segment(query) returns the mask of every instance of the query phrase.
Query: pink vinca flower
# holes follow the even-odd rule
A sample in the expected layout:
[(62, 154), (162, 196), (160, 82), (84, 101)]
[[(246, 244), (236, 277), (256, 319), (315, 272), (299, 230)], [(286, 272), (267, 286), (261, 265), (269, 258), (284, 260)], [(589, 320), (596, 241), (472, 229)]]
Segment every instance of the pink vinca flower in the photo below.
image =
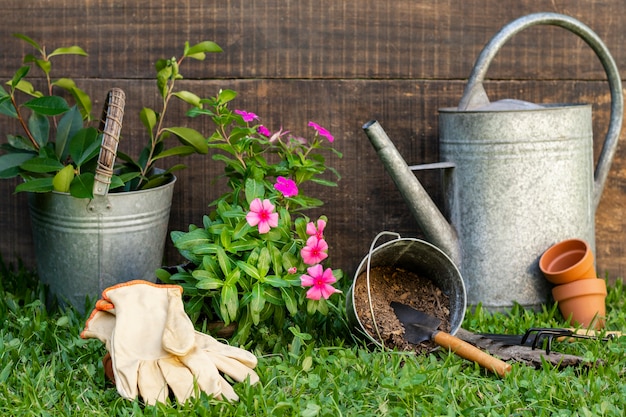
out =
[(306, 269), (309, 274), (304, 274), (300, 277), (302, 286), (307, 287), (311, 287), (307, 292), (306, 297), (313, 300), (320, 300), (320, 298), (328, 299), (332, 294), (341, 292), (331, 285), (337, 281), (330, 268), (323, 269), (322, 265), (318, 264)]
[(250, 122), (254, 120), (258, 120), (259, 118), (255, 113), (249, 112), (242, 110), (234, 110), (235, 113), (243, 117), (244, 122)]
[(247, 223), (251, 226), (258, 226), (259, 233), (263, 234), (270, 231), (271, 227), (277, 227), (279, 215), (274, 212), (274, 206), (267, 198), (262, 201), (258, 198), (255, 198), (250, 205), (250, 211), (246, 216)]
[(306, 231), (307, 235), (311, 236), (315, 236), (319, 239), (323, 239), (323, 232), (325, 228), (327, 222), (322, 219), (318, 219), (317, 222), (317, 226), (314, 222), (309, 222), (306, 227)]
[(280, 192), (286, 197), (292, 197), (298, 195), (298, 188), (296, 184), (293, 180), (280, 176), (278, 176), (274, 188)]
[(271, 132), (265, 126), (261, 125), (260, 124), (257, 128), (257, 132), (262, 135), (268, 137), (272, 136), (271, 135)]
[(328, 249), (328, 245), (324, 239), (320, 239), (316, 236), (312, 236), (307, 239), (306, 245), (300, 252), (302, 258), (305, 264), (312, 265), (318, 264), (328, 257), (327, 251)]
[(314, 122), (310, 121), (308, 124), (308, 126), (312, 127), (317, 131), (319, 135), (326, 137), (331, 144), (334, 140), (333, 136), (328, 130)]

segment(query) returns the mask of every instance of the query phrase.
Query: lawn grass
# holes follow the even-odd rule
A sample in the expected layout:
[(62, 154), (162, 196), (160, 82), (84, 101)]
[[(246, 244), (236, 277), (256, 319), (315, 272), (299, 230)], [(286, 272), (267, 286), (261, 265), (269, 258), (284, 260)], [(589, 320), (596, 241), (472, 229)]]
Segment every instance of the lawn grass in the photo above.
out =
[[(243, 383), (234, 385), (241, 401), (232, 404), (202, 396), (184, 405), (162, 404), (152, 407), (122, 399), (111, 384), (105, 380), (100, 361), (104, 353), (101, 343), (94, 340), (83, 341), (79, 336), (85, 318), (72, 310), (47, 309), (44, 291), (33, 273), (19, 266), (9, 267), (0, 263), (0, 416), (149, 416), (156, 415), (241, 416), (434, 416), (442, 415), (529, 416), (547, 415), (568, 416), (623, 416), (625, 411), (626, 385), (626, 338), (604, 342), (592, 340), (554, 343), (553, 350), (584, 356), (588, 361), (603, 360), (602, 366), (558, 369), (546, 364), (539, 370), (515, 363), (512, 372), (502, 379), (442, 349), (428, 355), (416, 356), (412, 354), (368, 349), (346, 331), (341, 312), (336, 312), (326, 323), (310, 333), (266, 328), (257, 333), (248, 348), (259, 357), (258, 372), (261, 382), (253, 386)], [(474, 332), (522, 333), (531, 326), (565, 326), (557, 309), (551, 307), (537, 313), (516, 308), (509, 314), (491, 314), (479, 309), (467, 312), (463, 327)], [(621, 330), (626, 328), (625, 287), (619, 279), (609, 290), (607, 305), (610, 329)]]

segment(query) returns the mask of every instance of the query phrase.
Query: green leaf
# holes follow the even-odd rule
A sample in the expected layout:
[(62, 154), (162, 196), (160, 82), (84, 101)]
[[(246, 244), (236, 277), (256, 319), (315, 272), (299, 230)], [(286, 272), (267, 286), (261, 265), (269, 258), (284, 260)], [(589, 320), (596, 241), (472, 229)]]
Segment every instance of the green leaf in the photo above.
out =
[(287, 309), (291, 315), (296, 315), (298, 311), (297, 302), (293, 288), (285, 288), (281, 287), (280, 290)]
[(54, 176), (53, 181), (53, 187), (55, 191), (62, 192), (66, 193), (70, 191), (70, 185), (75, 176), (74, 169), (73, 165), (68, 165), (61, 170)]
[(53, 191), (52, 177), (46, 177), (44, 178), (40, 178), (32, 179), (18, 185), (15, 190), (17, 192), (48, 192)]
[(175, 246), (179, 249), (184, 250), (188, 250), (192, 249), (196, 246), (203, 244), (211, 243), (210, 236), (205, 229), (199, 228), (182, 235), (175, 243)]
[(217, 97), (219, 104), (223, 104), (227, 103), (231, 101), (235, 98), (237, 97), (237, 92), (236, 92), (232, 90), (226, 89), (224, 90), (220, 90), (220, 91)]
[(199, 281), (195, 285), (198, 289), (209, 290), (213, 290), (221, 288), (224, 284), (224, 281), (211, 272), (206, 270), (196, 270), (192, 272), (192, 276)]
[(70, 186), (70, 194), (77, 198), (93, 198), (94, 173), (84, 173), (75, 177)]
[(8, 178), (16, 176), (12, 175), (8, 177), (2, 177), (1, 173), (15, 168), (19, 168), (23, 163), (29, 160), (37, 157), (37, 155), (33, 153), (23, 152), (16, 152), (5, 154), (0, 156), (0, 178)]
[(236, 286), (234, 285), (225, 285), (222, 287), (221, 294), (220, 311), (225, 322), (228, 323), (236, 320), (237, 316), (237, 312), (239, 307), (239, 301)]
[(183, 101), (191, 105), (196, 107), (200, 107), (202, 106), (200, 97), (193, 93), (188, 91), (177, 91), (179, 92), (174, 92), (173, 95), (177, 97)]
[(73, 106), (67, 113), (63, 115), (59, 121), (56, 134), (55, 148), (55, 152), (59, 160), (64, 160), (68, 153), (67, 145), (69, 140), (83, 127), (82, 118), (80, 112), (76, 106)]
[(27, 75), (31, 67), (27, 66), (21, 66), (16, 72), (12, 78), (11, 82), (10, 80), (10, 85), (14, 88), (16, 88), (19, 84), (22, 79)]
[(250, 310), (253, 321), (255, 325), (258, 325), (260, 320), (260, 314), (264, 307), (266, 301), (264, 295), (263, 289), (261, 284), (257, 282), (253, 286), (251, 294)]
[(66, 100), (58, 96), (46, 96), (42, 97), (38, 97), (30, 100), (24, 104), (24, 106), (39, 114), (50, 116), (55, 116), (64, 113), (70, 109), (69, 105), (67, 104)]
[(38, 50), (42, 50), (42, 47), (35, 41), (29, 37), (23, 34), (19, 33), (13, 33), (12, 35), (17, 38), (27, 42), (28, 43), (36, 49)]
[(17, 113), (10, 99), (10, 96), (2, 86), (0, 86), (0, 114), (15, 118), (17, 117)]
[(28, 128), (31, 134), (40, 148), (45, 147), (48, 142), (49, 137), (50, 127), (49, 121), (47, 117), (38, 113), (34, 112), (29, 116), (28, 122)]
[(40, 92), (35, 90), (34, 87), (29, 81), (25, 80), (20, 80), (18, 84), (15, 87), (15, 89), (20, 91), (28, 95), (35, 97), (44, 97), (44, 95)]
[(224, 276), (228, 276), (229, 275), (231, 271), (231, 267), (230, 260), (221, 246), (217, 246), (216, 250), (216, 254), (218, 259), (218, 263), (222, 272)]
[(140, 119), (143, 124), (146, 128), (149, 133), (152, 138), (152, 132), (156, 125), (158, 119), (155, 111), (149, 108), (144, 107), (140, 112)]
[(255, 198), (263, 199), (265, 194), (265, 188), (263, 183), (252, 178), (248, 178), (245, 182), (245, 190), (246, 200), (249, 205)]
[(196, 151), (194, 147), (190, 146), (180, 145), (182, 146), (173, 147), (165, 150), (157, 155), (153, 156), (153, 160), (156, 160), (172, 156), (186, 156), (195, 153)]
[(183, 127), (173, 127), (164, 129), (164, 130), (174, 134), (179, 138), (181, 142), (187, 145), (191, 146), (195, 149), (197, 153), (204, 154), (208, 154), (208, 145), (206, 140), (202, 134), (196, 130), (191, 128)]
[(81, 111), (83, 118), (89, 120), (91, 115), (92, 108), (92, 104), (91, 99), (88, 94), (76, 86), (75, 82), (71, 79), (67, 78), (62, 78), (57, 80), (52, 83), (53, 85), (58, 86), (66, 90), (71, 93)]
[(48, 58), (58, 55), (69, 55), (67, 54), (75, 55), (88, 56), (88, 55), (81, 47), (77, 46), (72, 46), (68, 47), (63, 47), (55, 49), (55, 50), (48, 55)]
[(222, 48), (214, 42), (210, 41), (204, 41), (189, 47), (186, 46), (184, 54), (185, 56), (200, 60), (203, 60), (205, 57), (204, 53), (215, 53), (222, 52)]
[(263, 247), (260, 252), (259, 257), (257, 264), (257, 268), (261, 276), (264, 276), (268, 274), (270, 268), (271, 260), (270, 251), (265, 247)]
[(56, 172), (64, 168), (64, 165), (58, 161), (54, 159), (39, 156), (41, 157), (32, 158), (27, 160), (20, 165), (21, 170), (37, 173), (43, 173)]
[(277, 275), (272, 275), (265, 277), (264, 282), (265, 283), (271, 285), (272, 287), (279, 288), (286, 288), (291, 286), (290, 282)]
[[(109, 185), (109, 189), (111, 190), (125, 186), (125, 182), (120, 176), (116, 175), (112, 175), (110, 184)], [(138, 173), (134, 173), (137, 174), (138, 176)]]
[(237, 261), (236, 263), (237, 265), (244, 273), (257, 280), (261, 280), (263, 278), (262, 277), (257, 268), (251, 265), (250, 265), (243, 261)]
[(100, 136), (95, 128), (90, 127), (79, 130), (72, 138), (68, 146), (69, 152), (73, 160), (79, 167), (96, 156), (98, 153), (101, 145)]

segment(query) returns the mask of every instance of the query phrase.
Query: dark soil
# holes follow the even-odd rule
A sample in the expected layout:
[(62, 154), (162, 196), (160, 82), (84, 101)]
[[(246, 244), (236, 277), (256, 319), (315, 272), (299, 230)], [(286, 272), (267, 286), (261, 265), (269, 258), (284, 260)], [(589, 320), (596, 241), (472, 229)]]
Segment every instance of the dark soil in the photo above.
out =
[(373, 322), (367, 288), (367, 279), (365, 271), (358, 276), (354, 286), (354, 308), (362, 324), (369, 335), (376, 340), (383, 340), (382, 344), (387, 348), (424, 353), (432, 350), (437, 345), (430, 341), (423, 342), (418, 345), (407, 342), (404, 338), (404, 328), (396, 316), (394, 311), (390, 304), (394, 301), (402, 303), (428, 314), (439, 318), (442, 322), (438, 329), (449, 333), (451, 326), (449, 321), (450, 311), (450, 305), (449, 298), (427, 277), (422, 277), (412, 272), (394, 267), (375, 267), (370, 270), (370, 284), (371, 304), (375, 319), (380, 334), (379, 338)]

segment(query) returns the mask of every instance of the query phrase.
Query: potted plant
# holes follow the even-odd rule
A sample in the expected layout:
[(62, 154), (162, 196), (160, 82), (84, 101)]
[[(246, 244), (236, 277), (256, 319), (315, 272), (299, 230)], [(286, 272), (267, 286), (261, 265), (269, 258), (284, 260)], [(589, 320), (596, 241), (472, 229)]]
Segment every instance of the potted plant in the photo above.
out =
[[(64, 55), (87, 56), (86, 52), (78, 46), (57, 48), (50, 52), (36, 41), (22, 34), (14, 35), (31, 45), (38, 53), (25, 55), (23, 64), (0, 92), (0, 113), (20, 122), (21, 133), (7, 135), (7, 143), (1, 144), (0, 178), (20, 177), (22, 182), (17, 185), (16, 192), (28, 192), (39, 276), (54, 293), (80, 310), (84, 308), (85, 296), (98, 296), (106, 287), (127, 279), (141, 279), (154, 280), (154, 271), (161, 266), (176, 170), (184, 165), (163, 166), (166, 157), (208, 153), (208, 144), (203, 134), (192, 128), (166, 125), (166, 113), (171, 100), (175, 97), (194, 107), (201, 107), (200, 98), (192, 92), (175, 89), (176, 81), (183, 77), (179, 69), (186, 58), (204, 60), (206, 53), (221, 52), (219, 45), (208, 40), (192, 46), (186, 43), (181, 58), (161, 59), (156, 62), (156, 85), (162, 102), (159, 110), (146, 107), (141, 110), (140, 118), (146, 129), (147, 143), (137, 159), (115, 150), (115, 146), (103, 144), (105, 125), (92, 117), (92, 100), (73, 80), (66, 78), (52, 79), (52, 62)], [(123, 92), (116, 90), (111, 100), (118, 119), (110, 121), (120, 132), (124, 101)], [(102, 156), (108, 155), (106, 187), (96, 188), (99, 165), (102, 172)], [(32, 70), (42, 71), (45, 88), (40, 92), (30, 78)], [(177, 138), (181, 143), (171, 146), (171, 137)], [(111, 164), (117, 155), (117, 164)]]
[[(313, 122), (308, 123), (314, 136), (309, 140), (281, 129), (273, 132), (259, 122), (256, 114), (243, 110), (230, 110), (229, 103), (237, 96), (233, 90), (223, 90), (215, 97), (202, 100), (205, 106), (192, 108), (190, 116), (210, 116), (217, 128), (209, 138), (209, 148), (216, 151), (212, 158), (225, 164), (224, 174), (229, 190), (212, 203), (213, 211), (204, 217), (201, 226), (191, 225), (186, 232), (179, 231), (171, 234), (175, 246), (190, 264), (178, 267), (175, 271), (160, 270), (158, 275), (162, 281), (180, 284), (185, 290), (187, 311), (196, 322), (199, 317), (222, 320), (227, 326), (235, 321), (237, 325), (233, 341), (243, 345), (252, 329), (267, 321), (281, 325), (288, 315), (309, 314), (327, 314), (333, 302), (330, 297), (339, 291), (334, 285), (343, 275), (342, 271), (328, 267), (328, 247), (324, 233), (328, 219), (323, 215), (313, 221), (303, 213), (306, 209), (322, 206), (322, 201), (306, 195), (307, 183), (335, 187), (339, 174), (327, 165), (322, 151), (330, 151), (341, 157), (330, 145), (335, 139), (326, 129)], [(334, 173), (333, 177), (323, 176), (328, 172)]]

